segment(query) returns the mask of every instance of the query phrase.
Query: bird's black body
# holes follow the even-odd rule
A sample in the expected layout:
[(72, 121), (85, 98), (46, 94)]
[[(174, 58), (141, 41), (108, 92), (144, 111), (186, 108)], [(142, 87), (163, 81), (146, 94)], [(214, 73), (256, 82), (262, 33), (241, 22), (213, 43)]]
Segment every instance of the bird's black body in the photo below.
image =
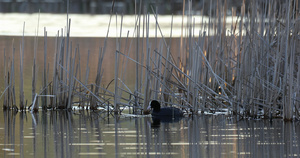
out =
[(183, 113), (180, 109), (173, 107), (165, 107), (161, 108), (160, 104), (158, 101), (154, 100), (152, 100), (149, 105), (147, 109), (149, 110), (152, 109), (152, 114), (151, 112), (152, 118), (152, 122), (151, 127), (154, 128), (159, 128), (161, 123), (170, 123), (179, 122), (183, 117)]
[(177, 117), (181, 117), (183, 116), (183, 112), (179, 109), (174, 107), (167, 107), (161, 108), (160, 103), (158, 101), (155, 100), (151, 101), (150, 105), (149, 105), (152, 110), (153, 108), (152, 114), (151, 112), (152, 116), (159, 117), (171, 117), (175, 118)]

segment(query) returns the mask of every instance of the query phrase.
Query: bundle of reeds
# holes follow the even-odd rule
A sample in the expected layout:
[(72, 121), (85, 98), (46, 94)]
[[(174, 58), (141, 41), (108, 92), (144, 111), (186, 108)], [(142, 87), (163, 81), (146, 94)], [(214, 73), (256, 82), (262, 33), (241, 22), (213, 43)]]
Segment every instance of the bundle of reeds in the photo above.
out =
[[(72, 44), (70, 40), (71, 20), (68, 19), (65, 35), (63, 28), (57, 35), (55, 45), (55, 52), (52, 81), (48, 81), (47, 60), (47, 33), (45, 28), (44, 37), (44, 54), (43, 85), (41, 92), (37, 94), (36, 89), (36, 47), (35, 45), (32, 86), (32, 94), (33, 108), (38, 109), (37, 97), (52, 97), (48, 106), (46, 98), (42, 102), (43, 110), (47, 107), (59, 109), (70, 109), (76, 104), (95, 110), (101, 107), (119, 114), (125, 107), (129, 107), (136, 114), (145, 110), (150, 100), (157, 99), (165, 106), (176, 106), (196, 114), (200, 112), (214, 113), (225, 109), (230, 113), (245, 117), (265, 117), (269, 118), (280, 117), (289, 120), (299, 116), (299, 97), (300, 73), (298, 45), (299, 39), (298, 0), (288, 0), (284, 2), (277, 0), (270, 0), (262, 3), (258, 0), (250, 1), (251, 6), (246, 9), (244, 0), (240, 9), (240, 14), (236, 16), (236, 8), (228, 9), (226, 2), (216, 1), (217, 7), (213, 10), (211, 0), (208, 24), (204, 23), (202, 18), (202, 27), (203, 31), (195, 32), (195, 20), (192, 10), (192, 1), (188, 1), (183, 7), (181, 36), (179, 40), (172, 39), (172, 18), (170, 24), (171, 30), (169, 43), (159, 25), (157, 11), (152, 6), (150, 11), (140, 3), (137, 10), (133, 35), (131, 39), (128, 32), (126, 38), (122, 36), (123, 15), (119, 26), (120, 34), (116, 39), (115, 55), (114, 79), (107, 87), (101, 86), (104, 69), (103, 62), (105, 57), (110, 25), (113, 16), (112, 12), (109, 20), (107, 34), (103, 46), (99, 50), (96, 79), (94, 84), (88, 84), (89, 67), (87, 63), (84, 81), (81, 81), (80, 51), (78, 44), (73, 54)], [(5, 87), (3, 107), (7, 109), (15, 105), (14, 78), (14, 48), (11, 62), (4, 54)], [(134, 89), (130, 89), (126, 84), (127, 66), (131, 62), (135, 64)], [(23, 85), (24, 34), (23, 36), (20, 51), (20, 86)], [(23, 87), (20, 87), (20, 108), (24, 109), (24, 102)], [(150, 27), (154, 27), (156, 31), (154, 40), (148, 36)], [(228, 27), (228, 10), (232, 11), (232, 24)], [(156, 21), (155, 26), (149, 26), (151, 15)], [(115, 87), (113, 92), (109, 91), (108, 87), (112, 82)], [(174, 40), (180, 49), (173, 50)], [(120, 47), (122, 40), (126, 40), (124, 48)], [(89, 52), (86, 60), (89, 60)], [(116, 24), (118, 19), (116, 14)]]

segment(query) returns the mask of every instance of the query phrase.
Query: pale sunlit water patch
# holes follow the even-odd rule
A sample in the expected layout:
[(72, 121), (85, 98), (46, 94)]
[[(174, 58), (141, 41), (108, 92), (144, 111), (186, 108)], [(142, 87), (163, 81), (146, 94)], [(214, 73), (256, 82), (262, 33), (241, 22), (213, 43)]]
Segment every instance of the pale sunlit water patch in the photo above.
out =
[(252, 153), (248, 152), (240, 152), (237, 154), (242, 155), (248, 155)]
[(111, 143), (72, 143), (68, 145), (79, 146), (97, 146), (100, 145), (98, 146), (107, 145), (114, 145)]
[(127, 152), (125, 153), (119, 153), (122, 155), (153, 155), (151, 156), (156, 155), (164, 155), (162, 156), (171, 155), (177, 155), (180, 153), (172, 152), (148, 152), (150, 153), (142, 152)]
[(14, 151), (14, 149), (10, 148), (2, 148), (3, 151)]
[(290, 154), (287, 156), (292, 157), (299, 157), (300, 155), (300, 154)]
[(92, 140), (89, 142), (94, 143), (103, 143), (103, 141), (97, 140)]
[(262, 142), (258, 141), (257, 144), (258, 145), (283, 145), (285, 143), (276, 142), (276, 143)]
[[(185, 145), (183, 146), (192, 145), (199, 145), (197, 144), (206, 145), (232, 145), (235, 143), (223, 143), (216, 141), (202, 141), (200, 142), (191, 143), (187, 142), (175, 143), (171, 143), (171, 145), (178, 146)], [(162, 144), (165, 145), (169, 145), (167, 144)]]
[(238, 137), (240, 135), (234, 134), (225, 134), (223, 135), (211, 135), (209, 136), (216, 137)]
[(131, 147), (125, 147), (122, 149), (129, 150), (138, 150), (136, 149), (143, 150), (148, 148), (138, 146), (135, 146)]
[[(234, 131), (238, 130), (233, 128), (229, 128), (227, 129), (219, 129), (217, 130), (226, 131)], [(243, 128), (243, 130), (244, 130), (244, 129)]]
[(185, 130), (189, 129), (189, 127), (181, 127), (180, 130)]
[(79, 153), (80, 156), (91, 156), (104, 155), (108, 155), (106, 153), (94, 152), (88, 152), (84, 153)]
[(19, 156), (21, 154), (19, 153), (9, 153), (6, 155), (11, 156)]
[[(118, 131), (118, 134), (123, 134), (121, 133), (125, 134), (132, 133), (136, 133), (136, 131), (127, 131), (122, 130)], [(115, 131), (104, 131), (103, 133), (109, 134), (113, 134), (117, 132)]]
[(119, 145), (124, 146), (133, 146), (142, 145), (146, 145), (146, 143), (119, 143)]
[(114, 127), (116, 125), (114, 124), (106, 124), (106, 126), (110, 126)]
[(135, 138), (138, 137), (147, 137), (144, 135), (130, 135), (127, 134), (123, 136), (126, 137)]
[(20, 146), (22, 144), (11, 144), (7, 143), (9, 144), (0, 144), (0, 146), (9, 146), (13, 145)]
[(149, 115), (142, 115), (128, 114), (122, 114), (121, 117), (124, 118), (136, 118), (147, 117), (151, 117), (150, 113)]

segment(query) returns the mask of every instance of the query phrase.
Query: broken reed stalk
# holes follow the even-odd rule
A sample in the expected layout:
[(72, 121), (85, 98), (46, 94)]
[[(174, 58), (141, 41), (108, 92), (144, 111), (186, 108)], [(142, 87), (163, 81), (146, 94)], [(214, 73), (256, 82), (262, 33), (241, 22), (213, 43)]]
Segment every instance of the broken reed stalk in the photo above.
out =
[(114, 112), (115, 114), (119, 114), (119, 103), (118, 88), (118, 80), (119, 64), (119, 58), (118, 51), (116, 51), (115, 54), (115, 69), (114, 82), (115, 86), (114, 90), (115, 88), (114, 99)]
[(60, 85), (65, 82), (64, 81), (65, 75), (64, 77), (65, 72), (64, 74), (65, 56), (64, 57), (65, 44), (65, 38), (63, 34), (63, 29), (61, 29), (61, 33), (59, 42), (60, 42), (59, 58), (58, 63), (58, 75), (59, 79), (57, 85), (58, 83), (58, 89), (60, 93), (58, 93), (58, 109), (64, 109), (65, 107), (64, 93), (65, 94), (64, 90), (64, 86)]
[[(88, 50), (87, 61), (86, 67), (85, 80), (84, 84), (87, 85), (88, 85), (88, 80), (90, 68), (89, 69), (89, 64), (90, 50)], [(86, 104), (87, 107), (86, 101), (83, 101), (83, 106), (82, 104), (83, 108)], [(88, 94), (88, 91), (86, 90), (82, 91), (86, 94)]]
[[(7, 72), (6, 68), (7, 70), (6, 66), (7, 62), (6, 64), (6, 52), (4, 47), (3, 51), (4, 53), (3, 57), (4, 61), (3, 60), (4, 66), (4, 76), (3, 74), (4, 78), (4, 83), (5, 89), (3, 93), (4, 93), (3, 106), (3, 110), (9, 109), (8, 108), (7, 98), (7, 94), (6, 90), (8, 89), (8, 85), (7, 80), (8, 82), (7, 78), (7, 74), (6, 70)], [(1, 97), (3, 95), (2, 93)]]
[[(70, 61), (69, 76), (69, 85), (68, 96), (67, 109), (71, 109), (73, 96), (73, 88), (74, 84), (73, 83), (74, 77), (73, 72), (74, 74), (75, 61), (77, 53), (77, 49), (76, 47), (75, 54), (75, 55), (72, 61), (72, 64)], [(70, 59), (72, 59), (72, 55), (70, 55)]]
[[(44, 61), (43, 76), (43, 88), (45, 89), (43, 93), (43, 95), (47, 95), (48, 90), (47, 85), (48, 85), (47, 78), (48, 78), (47, 75), (47, 32), (45, 27), (44, 29)], [(42, 100), (42, 109), (45, 110), (47, 109), (47, 98), (43, 97), (41, 98)]]
[[(293, 93), (292, 95), (293, 89), (292, 91), (293, 86), (289, 85), (289, 89), (287, 89), (288, 84), (288, 81), (291, 81), (289, 84), (292, 84), (293, 75), (293, 71), (288, 72), (288, 70), (292, 70), (292, 68), (290, 69), (288, 68), (292, 66), (288, 64), (292, 64), (294, 62), (290, 63), (288, 61), (289, 55), (290, 37), (290, 6), (291, 2), (292, 1), (288, 0), (286, 2), (287, 15), (286, 13), (286, 30), (285, 49), (285, 66), (284, 64), (285, 71), (283, 81), (284, 83), (283, 87), (285, 87), (284, 90), (284, 98), (283, 98), (285, 103), (284, 102), (284, 106), (285, 104), (283, 113), (284, 120), (292, 120), (292, 111), (293, 113), (292, 104), (293, 104), (292, 97)], [(292, 56), (291, 58), (290, 56), (291, 60), (293, 60)], [(293, 52), (290, 53), (293, 54)], [(289, 80), (288, 79), (289, 77)]]
[[(97, 110), (97, 99), (99, 102), (99, 98), (95, 96), (99, 94), (98, 93), (100, 85), (102, 78), (103, 71), (102, 70), (102, 64), (103, 60), (106, 50), (108, 37), (111, 23), (112, 17), (112, 9), (111, 11), (110, 18), (109, 20), (107, 32), (104, 42), (103, 49), (101, 46), (99, 49), (99, 54), (97, 68), (97, 73), (95, 81), (96, 85), (94, 93), (90, 93), (95, 95), (90, 95), (90, 109), (93, 110)], [(90, 90), (89, 92), (91, 92)], [(101, 101), (100, 103), (102, 103)], [(113, 10), (113, 7), (112, 8)]]
[(144, 109), (143, 113), (145, 114), (148, 113), (147, 110), (148, 103), (150, 102), (150, 98), (151, 94), (150, 93), (151, 89), (150, 88), (150, 70), (150, 51), (149, 34), (149, 19), (150, 15), (148, 14), (147, 13), (146, 20), (146, 62), (145, 79), (144, 77), (145, 82), (144, 95)]
[(25, 110), (24, 95), (24, 88), (22, 87), (24, 87), (23, 83), (24, 85), (23, 76), (23, 68), (24, 64), (23, 66), (24, 60), (24, 35), (25, 27), (25, 23), (24, 21), (23, 28), (23, 32), (22, 41), (20, 45), (20, 83), (19, 87), (20, 85), (19, 94), (20, 103), (19, 107), (20, 105), (20, 109), (21, 111)]
[[(75, 77), (77, 78), (77, 74), (79, 73), (79, 80), (81, 80), (81, 52), (80, 54), (79, 44), (77, 44), (77, 49), (76, 47), (78, 54), (78, 63), (76, 67)], [(78, 86), (79, 85), (75, 83), (77, 82), (73, 82), (74, 86), (73, 84), (74, 89), (73, 90), (77, 88)], [(82, 103), (82, 99), (80, 96), (79, 101), (79, 105), (77, 106), (81, 106), (80, 103)], [(82, 92), (82, 88), (83, 87), (79, 86), (79, 92)]]
[[(36, 87), (36, 72), (37, 74), (36, 69), (36, 58), (37, 54), (38, 40), (39, 25), (40, 13), (38, 16), (37, 28), (36, 29), (36, 34), (34, 38), (34, 57), (33, 61), (32, 74), (32, 103), (35, 97), (36, 91), (36, 89), (35, 91)], [(33, 105), (32, 104), (33, 108), (38, 108), (37, 105)]]
[[(114, 89), (114, 112), (115, 114), (119, 114), (120, 110), (119, 105), (120, 100), (120, 96), (122, 93), (122, 91), (119, 91), (119, 83), (118, 85), (119, 77), (118, 78), (119, 70), (119, 56), (118, 51), (120, 51), (121, 43), (122, 28), (123, 24), (123, 16), (122, 14), (121, 19), (120, 34), (119, 38), (116, 38), (116, 45), (115, 60), (115, 67), (114, 84), (115, 88)], [(117, 31), (117, 14), (116, 16), (116, 33)]]
[[(102, 63), (104, 55), (103, 49), (101, 47), (99, 51), (98, 63), (97, 68), (97, 72), (95, 82), (95, 89), (94, 94), (98, 95), (97, 94), (99, 93), (99, 89), (101, 81), (102, 67)], [(97, 104), (96, 100), (97, 101), (95, 97), (92, 97), (91, 103), (90, 105), (90, 109), (92, 110), (96, 110), (97, 108)]]
[(16, 103), (15, 88), (15, 65), (14, 67), (15, 63), (15, 47), (13, 46), (12, 58), (11, 67), (11, 75), (10, 79), (11, 95), (11, 108), (13, 109), (17, 109)]
[[(134, 102), (137, 107), (139, 104), (139, 92), (138, 94), (139, 90), (139, 66), (140, 65), (136, 64), (135, 69), (135, 89), (134, 94), (135, 98), (135, 102)], [(140, 25), (136, 25), (136, 32), (137, 30), (136, 37), (136, 45), (135, 58), (138, 63), (139, 61), (139, 46), (140, 42), (139, 38), (140, 34)], [(138, 19), (137, 17), (138, 21), (139, 23), (140, 21), (140, 14), (139, 12)], [(135, 107), (133, 110), (134, 114), (136, 112)]]
[(58, 84), (57, 86), (58, 82), (58, 66), (57, 68), (58, 62), (58, 51), (59, 47), (58, 46), (59, 30), (55, 38), (55, 46), (53, 64), (53, 73), (52, 82), (52, 86), (51, 90), (52, 88), (51, 94), (55, 96), (56, 97), (54, 97), (50, 99), (50, 106), (53, 108), (57, 108), (57, 96)]
[[(66, 34), (67, 32), (66, 41), (66, 50), (65, 65), (62, 64), (62, 65), (65, 70), (61, 69), (64, 71), (64, 77), (63, 84), (64, 82), (67, 86), (68, 81), (68, 77), (66, 76), (74, 75), (69, 73), (72, 68), (70, 67), (71, 63), (69, 65), (69, 62), (71, 62), (72, 50), (72, 44), (70, 44), (70, 33), (71, 19), (67, 19), (67, 27)], [(60, 106), (66, 106), (61, 108), (68, 108), (68, 97), (67, 97), (69, 93), (73, 93), (68, 91), (63, 91), (63, 96), (62, 105)], [(71, 86), (70, 84), (69, 86)]]

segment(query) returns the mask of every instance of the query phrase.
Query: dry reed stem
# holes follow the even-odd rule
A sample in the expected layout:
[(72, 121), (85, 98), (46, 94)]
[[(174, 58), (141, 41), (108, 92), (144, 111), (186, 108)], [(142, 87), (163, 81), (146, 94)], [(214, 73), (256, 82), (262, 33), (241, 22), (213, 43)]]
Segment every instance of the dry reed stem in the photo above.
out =
[[(207, 26), (207, 32), (199, 33), (199, 37), (195, 37), (195, 19), (192, 14), (192, 2), (189, 0), (187, 13), (184, 2), (181, 35), (179, 42), (181, 48), (176, 52), (171, 52), (172, 21), (170, 42), (167, 43), (158, 22), (158, 11), (151, 8), (156, 22), (155, 26), (156, 32), (154, 43), (150, 43), (149, 32), (149, 27), (150, 14), (141, 14), (142, 9), (141, 2), (137, 12), (133, 35), (134, 39), (129, 39), (129, 31), (126, 38), (124, 50), (121, 46), (121, 36), (116, 39), (115, 64), (115, 75), (112, 83), (116, 84), (114, 92), (108, 91), (108, 87), (101, 86), (104, 70), (102, 66), (107, 45), (112, 13), (110, 17), (104, 45), (99, 51), (95, 84), (88, 85), (89, 65), (86, 65), (85, 81), (81, 83), (80, 64), (76, 64), (77, 56), (80, 63), (79, 46), (75, 50), (75, 56), (72, 58), (72, 43), (70, 39), (70, 18), (67, 22), (66, 38), (62, 33), (56, 39), (55, 54), (53, 68), (53, 81), (48, 85), (46, 70), (46, 30), (45, 35), (43, 83), (43, 89), (50, 85), (51, 93), (51, 104), (57, 108), (71, 108), (75, 101), (87, 106), (86, 101), (90, 101), (89, 107), (96, 110), (98, 106), (114, 106), (114, 111), (118, 113), (126, 106), (134, 108), (134, 112), (145, 109), (151, 99), (159, 99), (165, 107), (175, 105), (198, 114), (199, 110), (215, 111), (226, 108), (236, 114), (246, 117), (261, 117), (261, 113), (267, 117), (281, 117), (289, 121), (295, 116), (299, 116), (299, 85), (300, 77), (298, 60), (297, 43), (296, 24), (298, 15), (296, 11), (298, 2), (288, 0), (277, 10), (277, 4), (270, 1), (267, 5), (263, 5), (257, 0), (251, 2), (252, 11), (247, 9), (244, 0), (241, 9), (240, 16), (236, 22), (232, 22), (231, 30), (226, 30), (227, 5), (217, 1), (217, 7), (209, 12), (209, 23), (202, 25), (204, 31)], [(5, 90), (3, 107), (15, 107), (14, 81), (15, 77), (14, 60), (14, 54), (12, 60), (4, 63), (5, 73)], [(126, 74), (129, 61), (135, 64), (135, 87), (132, 91), (126, 84)], [(35, 92), (35, 87), (37, 67), (36, 62), (37, 38), (35, 38), (32, 91), (34, 101), (38, 96)], [(120, 29), (120, 36), (122, 32), (123, 18), (122, 14)], [(188, 18), (184, 27), (184, 17)], [(113, 104), (108, 103), (114, 97)], [(72, 101), (75, 96), (80, 99)], [(21, 46), (20, 55), (22, 49), (24, 55), (23, 45)], [(212, 0), (209, 7), (212, 8)], [(134, 58), (129, 57), (133, 53)], [(132, 45), (135, 49), (131, 50)]]

